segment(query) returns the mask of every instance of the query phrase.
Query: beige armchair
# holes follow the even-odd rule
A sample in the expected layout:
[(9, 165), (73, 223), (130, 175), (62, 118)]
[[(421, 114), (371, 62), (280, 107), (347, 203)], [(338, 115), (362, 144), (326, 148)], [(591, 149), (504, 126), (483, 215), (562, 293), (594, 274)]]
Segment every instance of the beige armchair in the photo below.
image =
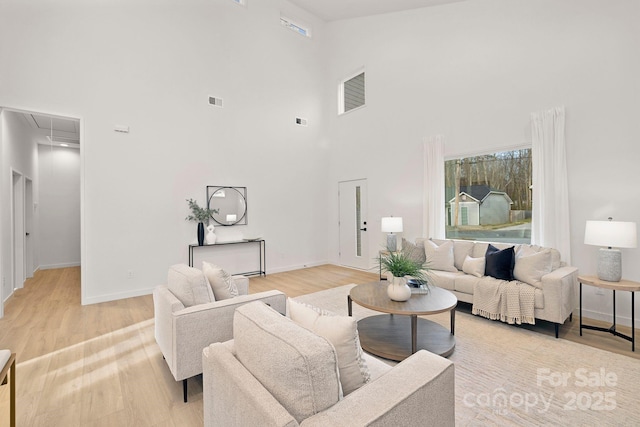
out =
[(393, 368), (367, 355), (366, 361), (371, 374), (371, 380), (342, 398), (340, 390), (336, 350), (328, 341), (260, 303), (250, 303), (239, 308), (234, 315), (234, 339), (228, 342), (211, 344), (203, 350), (204, 426), (323, 426), (455, 426), (455, 385), (454, 364), (448, 360), (424, 350), (420, 350)]
[[(187, 379), (202, 373), (202, 350), (211, 343), (228, 341), (233, 337), (233, 315), (236, 308), (251, 301), (261, 300), (282, 314), (286, 313), (286, 295), (279, 291), (269, 291), (248, 295), (249, 279), (244, 276), (233, 276), (239, 295), (233, 298), (187, 306), (172, 291), (170, 285), (161, 285), (155, 288), (153, 293), (155, 328), (155, 338), (170, 370), (176, 381), (182, 381), (184, 402), (187, 402)], [(209, 286), (201, 271), (182, 265), (171, 267), (168, 282), (182, 281), (182, 285), (188, 282), (204, 283)], [(193, 295), (197, 294), (197, 290), (192, 290)]]

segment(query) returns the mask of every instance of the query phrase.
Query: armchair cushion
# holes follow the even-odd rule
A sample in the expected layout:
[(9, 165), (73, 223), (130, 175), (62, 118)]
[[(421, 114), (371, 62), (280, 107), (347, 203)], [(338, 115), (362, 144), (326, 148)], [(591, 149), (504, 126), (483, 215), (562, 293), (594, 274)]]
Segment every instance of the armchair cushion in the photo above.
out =
[(340, 399), (340, 388), (337, 355), (331, 343), (324, 338), (296, 324), (261, 302), (253, 302), (236, 308), (233, 324), (236, 357), (245, 367), (277, 400), (299, 422), (334, 405)]
[(190, 307), (195, 305), (207, 303), (215, 301), (213, 293), (203, 274), (200, 270), (190, 267), (184, 264), (177, 264), (169, 267), (167, 282), (168, 288), (185, 307)]
[(203, 268), (202, 270), (206, 279), (212, 290), (216, 300), (222, 300), (232, 298), (239, 295), (237, 286), (236, 286), (235, 281), (227, 272), (220, 267), (209, 263), (203, 260)]
[(322, 309), (288, 299), (290, 316), (293, 321), (302, 326), (329, 340), (336, 350), (338, 361), (340, 381), (345, 396), (368, 382), (370, 378), (368, 367), (364, 359), (357, 329), (357, 322), (354, 317), (346, 316), (339, 316)]

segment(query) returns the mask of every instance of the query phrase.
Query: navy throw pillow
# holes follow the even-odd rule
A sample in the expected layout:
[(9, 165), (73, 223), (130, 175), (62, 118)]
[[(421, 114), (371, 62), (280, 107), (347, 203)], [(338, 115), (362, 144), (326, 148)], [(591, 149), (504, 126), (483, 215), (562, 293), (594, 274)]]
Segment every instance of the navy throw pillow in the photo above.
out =
[(514, 246), (501, 250), (490, 244), (489, 243), (485, 256), (486, 263), (485, 266), (485, 275), (491, 276), (498, 279), (507, 280), (514, 280), (513, 271), (515, 264), (515, 253)]

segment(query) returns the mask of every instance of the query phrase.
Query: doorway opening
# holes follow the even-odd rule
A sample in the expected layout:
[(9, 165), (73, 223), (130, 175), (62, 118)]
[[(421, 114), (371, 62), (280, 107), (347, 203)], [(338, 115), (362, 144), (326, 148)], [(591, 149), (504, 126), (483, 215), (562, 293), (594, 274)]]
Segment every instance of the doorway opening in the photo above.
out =
[(80, 134), (80, 119), (43, 113), (0, 107), (2, 118), (2, 145), (8, 147), (9, 156), (6, 164), (10, 170), (2, 173), (11, 177), (10, 188), (10, 217), (3, 220), (8, 222), (5, 229), (10, 229), (10, 245), (5, 246), (10, 251), (2, 255), (11, 271), (3, 272), (3, 283), (0, 289), (2, 306), (15, 290), (23, 287), (26, 280), (34, 276), (36, 270), (45, 269), (81, 266), (82, 207), (82, 192)]

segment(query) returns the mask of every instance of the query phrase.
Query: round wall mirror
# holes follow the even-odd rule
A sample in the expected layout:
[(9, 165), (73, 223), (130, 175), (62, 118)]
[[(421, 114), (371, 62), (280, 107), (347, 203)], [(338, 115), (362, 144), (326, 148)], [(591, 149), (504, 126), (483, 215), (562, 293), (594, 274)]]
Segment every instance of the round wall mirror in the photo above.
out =
[(241, 225), (247, 225), (247, 219), (246, 187), (214, 186), (207, 186), (208, 208), (219, 211), (210, 216), (217, 224), (224, 226)]

